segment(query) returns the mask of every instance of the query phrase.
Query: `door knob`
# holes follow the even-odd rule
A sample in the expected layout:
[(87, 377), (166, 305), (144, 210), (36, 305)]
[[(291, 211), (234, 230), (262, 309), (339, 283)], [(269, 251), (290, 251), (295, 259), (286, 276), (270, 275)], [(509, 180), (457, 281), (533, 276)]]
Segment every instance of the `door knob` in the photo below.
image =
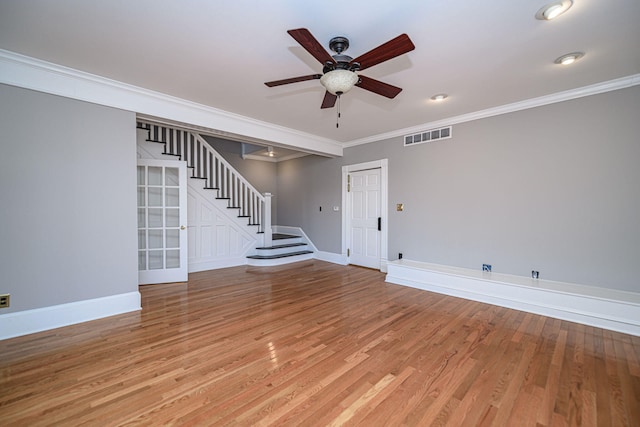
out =
[(180, 228), (181, 230), (185, 230), (187, 228), (183, 225), (181, 225)]

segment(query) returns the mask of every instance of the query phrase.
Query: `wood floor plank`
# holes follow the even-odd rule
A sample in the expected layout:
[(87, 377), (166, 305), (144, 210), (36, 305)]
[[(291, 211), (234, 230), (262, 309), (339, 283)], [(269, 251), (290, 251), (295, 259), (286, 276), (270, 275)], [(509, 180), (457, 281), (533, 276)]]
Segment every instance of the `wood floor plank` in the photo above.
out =
[(99, 426), (177, 425), (182, 426), (326, 426), (532, 425), (640, 426), (640, 337), (627, 335), (485, 304), (385, 283), (382, 272), (312, 260), (281, 267), (238, 267), (190, 274), (188, 283), (141, 286), (143, 311), (0, 341), (0, 426), (94, 425)]

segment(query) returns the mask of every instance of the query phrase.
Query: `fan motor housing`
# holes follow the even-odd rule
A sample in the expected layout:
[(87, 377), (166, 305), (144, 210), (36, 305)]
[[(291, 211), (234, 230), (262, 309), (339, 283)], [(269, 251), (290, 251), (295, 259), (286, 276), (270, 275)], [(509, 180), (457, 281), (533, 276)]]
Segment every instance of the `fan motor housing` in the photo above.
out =
[(330, 40), (329, 45), (330, 49), (338, 54), (338, 55), (347, 50), (349, 46), (349, 41), (346, 37), (340, 36), (336, 37), (335, 37)]

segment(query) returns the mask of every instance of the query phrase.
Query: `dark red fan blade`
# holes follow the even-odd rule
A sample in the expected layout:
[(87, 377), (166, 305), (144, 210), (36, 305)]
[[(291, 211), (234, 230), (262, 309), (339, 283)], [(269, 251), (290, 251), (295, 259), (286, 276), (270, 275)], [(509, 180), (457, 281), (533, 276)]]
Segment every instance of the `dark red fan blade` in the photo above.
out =
[(301, 28), (287, 31), (294, 39), (318, 61), (323, 64), (328, 61), (334, 63), (336, 62), (330, 55), (306, 28)]
[(380, 81), (361, 75), (359, 75), (360, 81), (356, 86), (358, 86), (361, 88), (392, 99), (400, 93), (402, 89)]
[(320, 74), (315, 74), (311, 75), (303, 76), (291, 78), (275, 81), (267, 82), (264, 83), (269, 87), (272, 87), (282, 85), (304, 81), (316, 79), (320, 79), (322, 75)]
[(330, 108), (334, 107), (337, 99), (337, 96), (330, 93), (330, 92), (326, 91), (321, 107), (321, 109)]
[(370, 67), (391, 59), (415, 49), (414, 45), (407, 34), (402, 34), (397, 37), (352, 60), (350, 64), (356, 62), (360, 64), (360, 71)]

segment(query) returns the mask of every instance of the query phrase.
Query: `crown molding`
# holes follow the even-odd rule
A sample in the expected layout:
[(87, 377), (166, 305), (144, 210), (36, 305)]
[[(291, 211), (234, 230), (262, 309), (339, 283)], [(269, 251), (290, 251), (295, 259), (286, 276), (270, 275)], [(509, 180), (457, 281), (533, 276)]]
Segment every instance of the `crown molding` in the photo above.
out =
[(347, 142), (343, 144), (345, 148), (421, 132), (425, 130), (437, 128), (505, 114), (565, 101), (612, 91), (630, 87), (640, 84), (640, 74), (633, 75), (561, 92), (478, 111), (431, 122), (427, 122), (420, 125), (376, 135)]
[(171, 121), (187, 123), (209, 129), (213, 132), (226, 132), (238, 138), (246, 137), (248, 143), (257, 140), (268, 141), (312, 153), (331, 157), (342, 156), (343, 147), (339, 142), (254, 119), (175, 97), (70, 68), (5, 50), (0, 49), (0, 83), (134, 112), (146, 116), (164, 118)]

